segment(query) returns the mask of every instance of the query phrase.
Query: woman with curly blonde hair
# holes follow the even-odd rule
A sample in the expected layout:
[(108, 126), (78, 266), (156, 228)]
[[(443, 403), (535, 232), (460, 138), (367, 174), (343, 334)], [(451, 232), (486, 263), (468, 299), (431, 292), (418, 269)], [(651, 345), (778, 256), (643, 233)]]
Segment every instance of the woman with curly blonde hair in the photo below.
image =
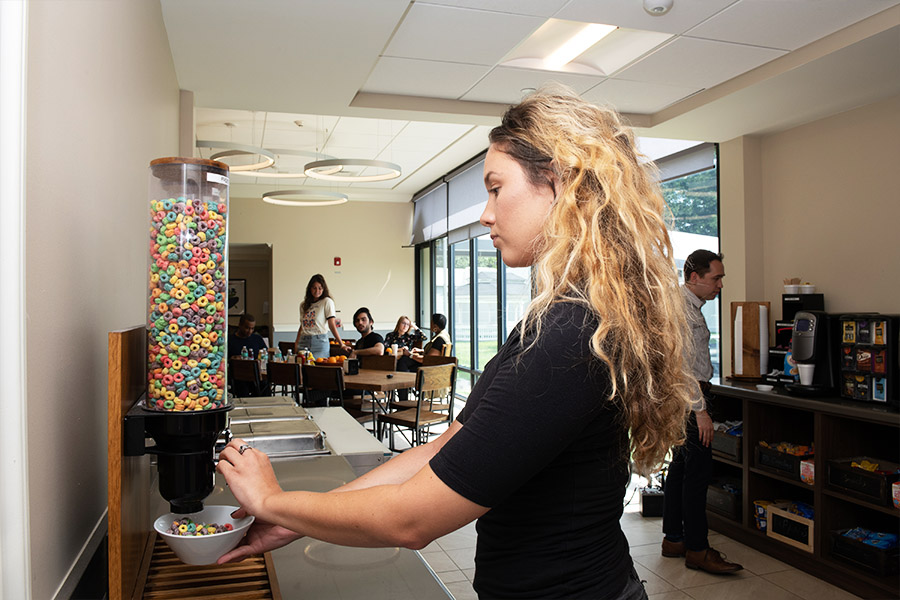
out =
[[(669, 240), (662, 217), (663, 203), (648, 167), (640, 162), (632, 135), (614, 112), (593, 106), (566, 90), (541, 90), (507, 111), (500, 126), (492, 130), (484, 169), (488, 198), (482, 219), (507, 266), (534, 266), (537, 293), (523, 320), (480, 376), (457, 420), (435, 441), (412, 449), (332, 493), (282, 492), (263, 453), (240, 451), (242, 440), (234, 440), (220, 455), (218, 466), (244, 511), (257, 517), (243, 544), (219, 560), (223, 562), (278, 547), (305, 535), (344, 545), (420, 547), (478, 518), (474, 587), (481, 598), (580, 598), (637, 600), (646, 598), (619, 524), (631, 458), (638, 470), (646, 472), (661, 461), (670, 446), (682, 440), (691, 384), (683, 368), (685, 316)], [(421, 511), (422, 506), (441, 507), (436, 511)]]

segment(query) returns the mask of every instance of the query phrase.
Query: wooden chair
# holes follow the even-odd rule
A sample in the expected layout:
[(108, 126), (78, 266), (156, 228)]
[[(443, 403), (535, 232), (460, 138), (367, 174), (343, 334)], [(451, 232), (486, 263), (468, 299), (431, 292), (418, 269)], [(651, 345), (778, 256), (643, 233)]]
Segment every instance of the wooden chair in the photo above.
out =
[(332, 366), (328, 367), (307, 364), (302, 366), (303, 405), (316, 405), (323, 401), (327, 407), (330, 399), (337, 399), (341, 407), (344, 403), (344, 393), (343, 372), (340, 367)]
[[(459, 363), (457, 357), (443, 356), (429, 356), (422, 356), (422, 366), (431, 366), (451, 364), (455, 366)], [(389, 405), (396, 410), (400, 410), (416, 408), (417, 400), (402, 400), (393, 402)], [(437, 412), (449, 411), (450, 407), (450, 403), (433, 403), (431, 410)], [(446, 396), (446, 390), (442, 390), (442, 393), (437, 393), (436, 396), (442, 397)]]
[[(232, 384), (232, 391), (237, 396), (258, 396), (263, 395), (264, 387), (263, 381), (261, 376), (259, 363), (253, 359), (231, 358), (229, 365), (229, 379)], [(241, 383), (246, 385), (237, 385)]]
[(359, 356), (360, 368), (365, 369), (370, 369), (386, 371), (397, 371), (397, 357), (387, 354), (384, 355), (375, 355)]
[(297, 404), (300, 405), (301, 381), (301, 374), (300, 365), (296, 363), (276, 362), (267, 362), (267, 375), (273, 394), (275, 391), (275, 387), (280, 385), (282, 394), (286, 393), (292, 396)]
[(278, 341), (278, 347), (281, 353), (284, 357), (288, 356), (288, 350), (293, 354), (294, 350), (294, 343), (286, 341)]
[(448, 342), (442, 347), (442, 356), (446, 357), (450, 357), (452, 352), (452, 348), (453, 344)]
[[(401, 433), (413, 447), (427, 441), (427, 431), (433, 425), (451, 422), (452, 409), (455, 392), (456, 364), (421, 366), (417, 372), (416, 386), (417, 398), (415, 408), (403, 410), (380, 416), (378, 420), (380, 424), (389, 424), (389, 447), (394, 452), (393, 426), (410, 430), (412, 438), (406, 438), (401, 429)], [(433, 411), (433, 408), (445, 399), (449, 402), (449, 409), (447, 413)], [(442, 394), (446, 394), (446, 398)]]

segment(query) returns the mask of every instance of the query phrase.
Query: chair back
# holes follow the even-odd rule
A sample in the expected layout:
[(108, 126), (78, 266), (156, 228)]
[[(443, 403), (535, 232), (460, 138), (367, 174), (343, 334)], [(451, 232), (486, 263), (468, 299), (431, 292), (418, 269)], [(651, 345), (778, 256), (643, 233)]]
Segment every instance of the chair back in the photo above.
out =
[(456, 373), (457, 369), (456, 364), (449, 364), (420, 367), (417, 372), (416, 389), (419, 399), (417, 411), (426, 410), (430, 411), (433, 403), (446, 399), (449, 406), (448, 416), (453, 414), (453, 405), (455, 393)]
[(278, 341), (278, 347), (282, 355), (287, 357), (289, 349), (292, 354), (294, 351), (294, 343), (287, 341)]
[(275, 385), (292, 386), (301, 387), (301, 378), (300, 365), (296, 363), (274, 362), (267, 362), (267, 375), (270, 382)]
[(343, 405), (343, 391), (344, 385), (342, 368), (335, 366), (320, 366), (305, 364), (302, 368), (302, 385), (305, 405), (310, 403), (317, 404), (323, 400), (327, 406), (329, 398), (339, 399), (340, 405)]
[(368, 355), (360, 356), (360, 368), (365, 369), (370, 369), (386, 371), (397, 371), (397, 357), (389, 354), (384, 355)]
[(447, 357), (451, 357), (452, 347), (453, 344), (449, 342), (446, 342), (442, 348), (442, 356)]
[(261, 379), (259, 363), (253, 359), (232, 358), (230, 361), (230, 370), (229, 375), (232, 380), (237, 381), (241, 381), (251, 383), (258, 387)]
[(430, 366), (450, 364), (457, 365), (458, 363), (458, 358), (450, 356), (438, 356), (428, 355), (422, 357), (422, 366)]

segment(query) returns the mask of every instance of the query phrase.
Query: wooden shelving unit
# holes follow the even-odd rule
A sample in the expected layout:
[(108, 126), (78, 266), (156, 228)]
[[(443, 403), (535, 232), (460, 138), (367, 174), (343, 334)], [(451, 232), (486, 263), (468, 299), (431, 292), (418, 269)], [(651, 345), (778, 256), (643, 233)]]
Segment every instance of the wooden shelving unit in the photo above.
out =
[[(793, 396), (783, 391), (759, 392), (751, 384), (729, 383), (712, 387), (717, 397), (714, 409), (718, 420), (743, 419), (744, 426), (741, 462), (714, 455), (714, 473), (739, 477), (742, 483), (741, 518), (737, 521), (708, 510), (708, 519), (711, 528), (786, 563), (865, 598), (900, 598), (900, 575), (882, 577), (831, 555), (831, 531), (857, 526), (900, 533), (900, 509), (868, 501), (826, 486), (828, 460), (857, 456), (870, 456), (900, 464), (900, 411), (893, 407), (855, 402), (838, 398), (813, 398)], [(755, 528), (753, 500), (784, 498), (808, 503), (815, 507), (813, 552), (809, 553), (771, 538)], [(760, 440), (775, 442), (813, 443), (815, 447), (815, 484), (809, 485), (756, 464), (755, 448)]]

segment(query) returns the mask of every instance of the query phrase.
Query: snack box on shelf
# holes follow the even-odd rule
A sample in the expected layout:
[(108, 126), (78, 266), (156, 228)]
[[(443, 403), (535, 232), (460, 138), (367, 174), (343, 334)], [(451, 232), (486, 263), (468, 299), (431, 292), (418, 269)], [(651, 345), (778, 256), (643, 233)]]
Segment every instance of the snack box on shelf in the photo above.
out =
[(900, 565), (900, 550), (896, 543), (896, 534), (873, 534), (877, 536), (888, 536), (893, 535), (894, 542), (892, 547), (888, 544), (875, 545), (861, 541), (860, 536), (847, 536), (860, 529), (844, 529), (831, 532), (831, 553), (833, 557), (850, 563), (857, 567), (873, 572), (878, 575), (883, 576), (893, 575), (898, 572), (898, 565)]
[[(895, 482), (900, 481), (900, 465), (892, 462), (865, 456), (827, 460), (827, 477), (826, 482), (828, 487), (857, 498), (871, 502), (879, 505), (888, 506), (892, 505), (892, 486)], [(867, 470), (866, 466), (873, 467), (873, 470)]]
[(762, 469), (799, 481), (801, 480), (800, 473), (800, 466), (802, 461), (812, 459), (813, 455), (812, 451), (802, 454), (792, 454), (778, 450), (772, 447), (768, 447), (761, 445), (757, 445), (755, 449), (755, 454), (756, 466)]

